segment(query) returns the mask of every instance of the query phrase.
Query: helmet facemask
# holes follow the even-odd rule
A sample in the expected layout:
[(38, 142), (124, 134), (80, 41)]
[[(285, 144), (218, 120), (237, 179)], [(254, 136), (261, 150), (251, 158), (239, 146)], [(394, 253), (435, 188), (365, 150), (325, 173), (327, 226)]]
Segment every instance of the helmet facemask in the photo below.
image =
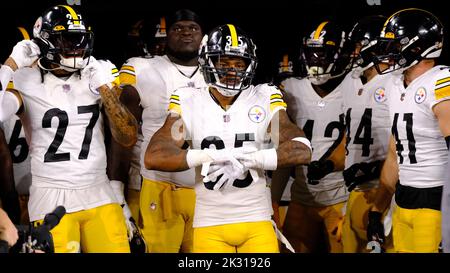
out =
[(345, 38), (345, 32), (337, 30), (334, 30), (332, 26), (327, 30), (326, 30), (328, 22), (321, 24), (325, 25), (320, 34), (313, 32), (310, 37), (305, 37), (303, 40), (303, 46), (301, 49), (300, 59), (306, 71), (306, 77), (315, 85), (320, 85), (325, 84), (328, 80), (339, 77), (345, 74), (349, 66), (349, 54), (346, 53), (344, 48)]
[(87, 65), (92, 52), (93, 36), (92, 32), (70, 31), (61, 31), (59, 32), (51, 33), (47, 39), (40, 39), (45, 43), (47, 43), (48, 47), (47, 54), (43, 57), (52, 63), (59, 65), (59, 68), (69, 71), (75, 71), (83, 68)]

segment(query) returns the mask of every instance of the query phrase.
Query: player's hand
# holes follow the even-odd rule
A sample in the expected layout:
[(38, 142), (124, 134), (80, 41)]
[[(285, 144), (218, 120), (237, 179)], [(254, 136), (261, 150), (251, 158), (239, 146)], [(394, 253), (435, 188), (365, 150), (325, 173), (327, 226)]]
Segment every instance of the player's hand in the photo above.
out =
[(274, 148), (270, 149), (257, 150), (256, 148), (252, 147), (245, 147), (243, 148), (237, 148), (232, 151), (236, 159), (243, 164), (245, 168), (250, 169), (273, 170), (277, 170), (277, 159), (278, 159), (276, 150)]
[(15, 226), (11, 221), (5, 211), (4, 211), (0, 209), (0, 240), (6, 241), (10, 247), (11, 247), (16, 244), (17, 241), (19, 237), (18, 236), (18, 232)]
[(313, 161), (308, 165), (307, 172), (308, 183), (312, 185), (314, 185), (318, 184), (321, 179), (330, 173), (333, 172), (334, 168), (334, 163), (330, 160), (321, 160), (317, 161)]
[(89, 78), (90, 87), (91, 91), (95, 94), (99, 94), (98, 88), (104, 85), (106, 85), (110, 83), (110, 79), (109, 79), (107, 74), (100, 63), (92, 56), (90, 56), (86, 67), (82, 69), (81, 74), (82, 77), (85, 77)]
[(15, 45), (10, 56), (15, 62), (17, 66), (18, 69), (25, 67), (30, 66), (39, 58), (40, 53), (40, 49), (38, 45), (34, 42), (31, 40), (22, 40)]
[(351, 166), (343, 171), (344, 180), (349, 192), (350, 192), (357, 186), (361, 184), (377, 178), (379, 177), (381, 169), (381, 161), (376, 161), (372, 162), (366, 162), (356, 163)]
[(382, 212), (370, 211), (368, 213), (367, 239), (369, 241), (376, 241), (380, 243), (381, 244), (383, 244), (385, 240), (384, 227), (384, 226), (381, 219), (382, 217)]
[(124, 195), (124, 183), (120, 181), (115, 180), (111, 180), (110, 183), (115, 195), (118, 202), (122, 208), (123, 215), (124, 215), (128, 238), (130, 244), (130, 248), (132, 253), (145, 253), (146, 249), (146, 245), (145, 241), (136, 224), (133, 218), (129, 207), (126, 202)]
[(247, 171), (243, 168), (237, 166), (229, 162), (217, 164), (212, 164), (208, 167), (206, 163), (202, 171), (202, 175), (204, 175), (203, 183), (204, 182), (206, 183), (211, 182), (215, 183), (212, 189), (215, 190), (223, 190), (232, 187), (233, 183), (236, 179), (244, 179), (246, 175)]

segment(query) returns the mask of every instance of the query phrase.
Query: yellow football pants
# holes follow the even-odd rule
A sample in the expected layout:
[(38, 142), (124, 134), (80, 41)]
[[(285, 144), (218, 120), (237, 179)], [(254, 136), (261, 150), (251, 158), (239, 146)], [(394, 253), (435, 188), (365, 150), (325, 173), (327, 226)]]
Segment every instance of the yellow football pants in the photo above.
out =
[(139, 224), (141, 220), (140, 219), (140, 192), (139, 190), (129, 189), (127, 190), (126, 201), (127, 203), (131, 212), (133, 219)]
[(291, 201), (288, 208), (285, 222), (283, 228), (283, 233), (292, 245), (296, 252), (302, 253), (319, 252), (325, 252), (338, 253), (342, 252), (341, 235), (342, 219), (343, 221), (342, 208), (345, 203), (339, 203), (331, 206), (321, 207), (315, 207), (305, 206), (295, 201)]
[(397, 207), (393, 215), (393, 231), (394, 247), (396, 252), (430, 253), (437, 253), (439, 244), (441, 241), (441, 211), (430, 209), (405, 209), (397, 206)]
[[(342, 231), (342, 235), (343, 253), (366, 253), (370, 251), (366, 249), (368, 243), (367, 236), (368, 212), (373, 203), (377, 188), (373, 188), (367, 191), (352, 191), (349, 196), (346, 209)], [(393, 252), (392, 236), (388, 235), (383, 246), (386, 252)]]
[(192, 252), (192, 240), (193, 232), (192, 228), (195, 203), (195, 193), (194, 189), (177, 187), (170, 183), (153, 181), (144, 178), (140, 196), (140, 212), (142, 217), (143, 225), (141, 230), (148, 247), (149, 253), (175, 253), (182, 252), (187, 253)]
[[(117, 204), (108, 204), (96, 208), (65, 214), (58, 225), (51, 230), (55, 249), (55, 253), (68, 253), (73, 252), (94, 253), (129, 253), (130, 251), (125, 221), (121, 207)], [(35, 226), (44, 221), (42, 220), (33, 222)]]
[(193, 252), (196, 253), (279, 253), (278, 243), (273, 225), (270, 221), (262, 221), (260, 222), (250, 222), (204, 227), (194, 228), (194, 235)]

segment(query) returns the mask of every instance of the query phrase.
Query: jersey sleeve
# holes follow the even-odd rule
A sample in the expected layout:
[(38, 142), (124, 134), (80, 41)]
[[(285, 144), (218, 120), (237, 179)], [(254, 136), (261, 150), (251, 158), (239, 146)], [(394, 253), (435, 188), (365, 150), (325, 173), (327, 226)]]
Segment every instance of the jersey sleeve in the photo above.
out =
[(136, 83), (136, 76), (135, 67), (132, 61), (128, 60), (125, 64), (123, 64), (121, 68), (119, 77), (121, 85), (133, 85), (133, 87)]
[(171, 96), (170, 95), (168, 110), (169, 113), (174, 113), (180, 115), (181, 115), (181, 110), (180, 99), (179, 95), (176, 91), (174, 92), (173, 92)]
[(275, 86), (271, 86), (269, 93), (270, 95), (270, 111), (271, 115), (272, 115), (278, 111), (281, 110), (286, 110), (287, 106), (283, 98), (283, 95), (280, 89), (276, 88)]
[(434, 87), (432, 91), (431, 98), (429, 101), (430, 107), (431, 108), (438, 103), (445, 100), (449, 100), (450, 98), (450, 73), (448, 69), (446, 69), (437, 75), (439, 76), (435, 78), (437, 79), (434, 83)]

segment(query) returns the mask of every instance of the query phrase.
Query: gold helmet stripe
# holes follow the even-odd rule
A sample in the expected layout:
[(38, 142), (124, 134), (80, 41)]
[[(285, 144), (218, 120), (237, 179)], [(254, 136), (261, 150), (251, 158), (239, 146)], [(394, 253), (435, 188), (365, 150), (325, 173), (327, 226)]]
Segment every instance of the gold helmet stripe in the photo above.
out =
[(284, 54), (286, 55), (283, 55), (283, 66), (286, 67), (288, 66), (289, 62), (288, 54)]
[(166, 31), (166, 22), (165, 17), (161, 17), (160, 20), (160, 29), (161, 33), (164, 33), (165, 35)]
[(231, 36), (231, 46), (234, 47), (238, 47), (238, 42), (237, 33), (234, 25), (230, 24), (227, 24), (227, 25), (229, 28)]
[(80, 19), (79, 19), (77, 14), (76, 13), (73, 8), (67, 5), (58, 5), (65, 8), (66, 8), (72, 17), (72, 19), (73, 23), (77, 25), (80, 24)]
[(30, 37), (26, 29), (22, 27), (17, 27), (17, 28), (21, 33), (23, 37), (23, 39), (28, 40), (30, 40)]
[[(408, 9), (403, 9), (396, 12), (389, 17), (385, 22), (383, 26), (381, 34), (384, 35), (386, 35), (385, 30), (387, 25), (391, 19), (393, 17), (397, 15), (398, 13), (409, 10), (418, 10), (426, 12), (430, 14), (435, 17), (434, 15), (427, 11), (422, 9), (414, 8), (406, 8)], [(391, 37), (386, 37), (389, 38)]]
[(329, 21), (324, 21), (326, 22), (322, 22), (317, 28), (314, 34), (314, 35), (313, 39), (317, 40), (321, 37), (320, 36), (322, 30), (328, 22)]

